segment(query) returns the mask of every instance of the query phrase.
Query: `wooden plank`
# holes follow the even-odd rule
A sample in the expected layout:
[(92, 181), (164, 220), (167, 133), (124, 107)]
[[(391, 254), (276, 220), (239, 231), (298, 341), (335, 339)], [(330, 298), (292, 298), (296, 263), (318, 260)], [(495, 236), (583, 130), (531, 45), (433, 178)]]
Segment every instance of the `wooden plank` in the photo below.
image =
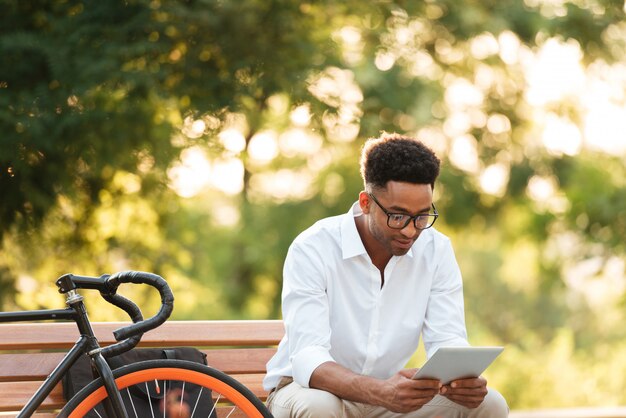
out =
[[(41, 382), (0, 382), (0, 411), (19, 411), (28, 401), (40, 386)], [(63, 397), (62, 388), (60, 384), (54, 388), (52, 392), (42, 404), (42, 410), (59, 408), (64, 405), (65, 401)]]
[(65, 353), (31, 353), (29, 354), (0, 354), (0, 382), (39, 380), (45, 379), (61, 360)]
[[(65, 353), (54, 353), (0, 354), (0, 382), (42, 380), (46, 378), (61, 360)], [(254, 373), (265, 374), (265, 365), (275, 352), (276, 348), (254, 348), (240, 349), (235, 348), (231, 349), (202, 349), (207, 355), (207, 361), (210, 366), (229, 374)]]
[[(233, 321), (169, 321), (154, 330), (145, 333), (140, 344), (145, 347), (176, 346), (260, 346), (277, 345), (284, 333), (282, 321), (278, 320), (235, 320)], [(21, 323), (19, 324), (0, 324), (0, 350), (33, 349), (58, 349), (71, 347), (78, 338), (78, 332), (74, 323)], [(129, 324), (121, 322), (100, 322), (92, 324), (96, 335), (103, 346), (115, 343), (112, 331)]]
[(208, 365), (229, 374), (251, 374), (258, 373), (264, 375), (266, 372), (266, 364), (276, 352), (276, 348), (254, 348), (250, 349), (207, 349), (201, 350), (207, 354), (207, 361)]

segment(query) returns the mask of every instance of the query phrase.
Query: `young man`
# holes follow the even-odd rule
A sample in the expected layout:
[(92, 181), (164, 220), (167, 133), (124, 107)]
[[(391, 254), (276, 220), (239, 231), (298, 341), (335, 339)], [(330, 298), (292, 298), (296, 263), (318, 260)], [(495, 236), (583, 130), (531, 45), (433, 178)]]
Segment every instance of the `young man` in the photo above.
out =
[(439, 215), (432, 200), (434, 184), (439, 172), (439, 160), (430, 149), (414, 139), (386, 133), (381, 138), (368, 140), (361, 155), (361, 173), (366, 187), (347, 214), (321, 220), (298, 236), (291, 246), (285, 261), (282, 306), (286, 333), (275, 355), (268, 363), (264, 387), (271, 391), (267, 404), (276, 418), (291, 417), (447, 417), (498, 418), (508, 416), (507, 403), (499, 393), (487, 387), (483, 377), (459, 380), (443, 387), (437, 380), (413, 380), (416, 369), (402, 369), (417, 348), (421, 334), (429, 357), (440, 346), (468, 345), (464, 320), (463, 292), (461, 276), (449, 239), (431, 227)]

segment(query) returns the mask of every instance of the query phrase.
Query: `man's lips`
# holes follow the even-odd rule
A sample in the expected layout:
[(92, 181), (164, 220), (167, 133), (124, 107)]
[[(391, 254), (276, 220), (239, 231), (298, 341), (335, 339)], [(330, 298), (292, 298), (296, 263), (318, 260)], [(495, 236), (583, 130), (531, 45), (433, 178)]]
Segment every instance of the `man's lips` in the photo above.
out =
[(406, 249), (410, 248), (413, 244), (415, 240), (409, 239), (411, 240), (401, 239), (403, 240), (396, 239), (393, 241), (397, 244), (396, 245), (402, 248)]

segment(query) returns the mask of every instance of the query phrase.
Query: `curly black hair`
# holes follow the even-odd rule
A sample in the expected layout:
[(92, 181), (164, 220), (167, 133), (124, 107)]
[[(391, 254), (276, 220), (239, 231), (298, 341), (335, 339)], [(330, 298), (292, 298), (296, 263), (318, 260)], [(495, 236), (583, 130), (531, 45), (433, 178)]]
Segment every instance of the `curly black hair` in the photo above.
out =
[(440, 161), (433, 151), (421, 142), (413, 138), (393, 133), (383, 133), (380, 137), (367, 140), (363, 147), (360, 162), (360, 171), (366, 187), (386, 188), (388, 181), (407, 182), (417, 184), (429, 184), (434, 187), (435, 181), (439, 174), (440, 166)]

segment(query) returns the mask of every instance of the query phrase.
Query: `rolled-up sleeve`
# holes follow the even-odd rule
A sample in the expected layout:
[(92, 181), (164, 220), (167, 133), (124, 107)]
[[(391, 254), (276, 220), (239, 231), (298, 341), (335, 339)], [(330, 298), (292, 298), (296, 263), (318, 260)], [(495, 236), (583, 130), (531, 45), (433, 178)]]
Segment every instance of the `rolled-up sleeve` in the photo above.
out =
[(334, 360), (330, 353), (330, 337), (331, 333), (329, 315), (330, 311), (327, 293), (327, 280), (322, 260), (324, 255), (320, 253), (320, 249), (301, 241), (295, 241), (290, 248), (285, 261), (283, 275), (282, 311), (289, 345), (290, 359), (294, 381), (304, 387), (309, 387), (309, 382), (312, 372), (323, 363)]

